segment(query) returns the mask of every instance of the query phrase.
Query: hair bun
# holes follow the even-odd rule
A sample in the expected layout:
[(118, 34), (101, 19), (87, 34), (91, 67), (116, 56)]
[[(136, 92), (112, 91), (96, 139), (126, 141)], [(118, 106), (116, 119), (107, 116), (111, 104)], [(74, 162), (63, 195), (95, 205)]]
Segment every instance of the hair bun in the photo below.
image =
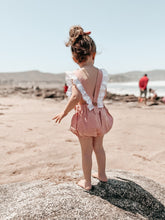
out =
[(79, 36), (84, 34), (84, 31), (82, 27), (77, 25), (78, 26), (73, 26), (70, 28), (69, 35), (69, 40), (67, 44), (66, 42), (66, 46), (68, 46), (73, 45), (76, 40)]
[(71, 27), (69, 32), (70, 38), (77, 38), (81, 35), (83, 35), (84, 31), (82, 30), (84, 29), (79, 26), (74, 26), (72, 27)]
[(96, 47), (95, 43), (91, 37), (89, 36), (87, 36), (91, 34), (91, 31), (86, 31), (85, 33), (83, 29), (81, 26), (78, 25), (72, 26), (69, 31), (69, 40), (66, 44), (67, 48), (69, 46), (71, 46), (71, 50), (73, 57), (79, 62), (77, 63), (85, 62), (90, 55), (96, 53)]

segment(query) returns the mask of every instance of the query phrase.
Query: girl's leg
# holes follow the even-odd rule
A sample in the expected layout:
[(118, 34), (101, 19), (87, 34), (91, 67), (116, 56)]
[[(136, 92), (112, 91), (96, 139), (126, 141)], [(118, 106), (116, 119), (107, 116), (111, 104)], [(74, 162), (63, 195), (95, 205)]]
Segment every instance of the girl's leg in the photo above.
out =
[(99, 179), (100, 181), (107, 182), (107, 177), (105, 173), (106, 159), (105, 152), (103, 146), (103, 136), (97, 136), (99, 137), (94, 137), (93, 140), (93, 148), (96, 156), (98, 167), (98, 173), (94, 173), (92, 176)]
[(92, 161), (93, 144), (93, 138), (91, 137), (79, 137), (80, 145), (81, 145), (82, 157), (82, 167), (84, 175), (84, 180), (79, 181), (78, 184), (80, 186), (83, 188), (87, 189), (85, 190), (90, 190), (92, 186), (91, 185), (91, 177)]

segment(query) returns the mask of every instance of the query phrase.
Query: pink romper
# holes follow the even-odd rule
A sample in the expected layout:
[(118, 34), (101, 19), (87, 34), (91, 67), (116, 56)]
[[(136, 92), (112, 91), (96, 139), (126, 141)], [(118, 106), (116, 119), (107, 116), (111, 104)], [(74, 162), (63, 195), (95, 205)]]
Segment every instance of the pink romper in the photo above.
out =
[(78, 136), (90, 136), (94, 137), (98, 136), (102, 136), (106, 133), (111, 129), (113, 123), (113, 119), (107, 109), (104, 105), (103, 101), (106, 91), (107, 86), (108, 76), (107, 72), (103, 69), (104, 70), (98, 70), (98, 74), (95, 89), (94, 95), (93, 97), (89, 96), (89, 86), (87, 82), (79, 77), (78, 72), (66, 72), (66, 80), (68, 87), (67, 96), (71, 96), (72, 85), (74, 84), (80, 92), (85, 103), (82, 104), (78, 103), (75, 108), (76, 111), (72, 118), (71, 123), (70, 130), (75, 134)]

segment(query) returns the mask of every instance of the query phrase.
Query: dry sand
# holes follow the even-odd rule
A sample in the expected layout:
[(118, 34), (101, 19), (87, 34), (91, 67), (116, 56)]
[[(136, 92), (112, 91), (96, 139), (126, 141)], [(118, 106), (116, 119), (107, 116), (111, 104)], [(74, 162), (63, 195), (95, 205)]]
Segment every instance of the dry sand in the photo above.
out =
[[(66, 100), (59, 102), (53, 100), (25, 98), (17, 96), (0, 97), (0, 184), (15, 182), (24, 182), (39, 179), (50, 179), (55, 182), (64, 181), (67, 179), (66, 173), (81, 169), (81, 152), (77, 137), (69, 131), (70, 122), (73, 111), (64, 119), (60, 125), (53, 124), (52, 117), (63, 109), (66, 103)], [(114, 118), (114, 125), (111, 131), (105, 135), (104, 142), (107, 158), (107, 170), (115, 169), (128, 171), (136, 174), (150, 178), (165, 186), (165, 105), (157, 106), (145, 106), (134, 103), (115, 103), (111, 104), (106, 102), (107, 107)], [(97, 170), (95, 157), (93, 157), (93, 170)]]

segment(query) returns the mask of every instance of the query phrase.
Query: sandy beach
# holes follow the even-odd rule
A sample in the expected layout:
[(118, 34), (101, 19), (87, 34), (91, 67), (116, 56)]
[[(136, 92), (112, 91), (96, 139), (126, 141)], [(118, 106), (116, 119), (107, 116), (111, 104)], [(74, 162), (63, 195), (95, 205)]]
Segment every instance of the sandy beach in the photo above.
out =
[[(61, 181), (66, 181), (67, 177), (66, 173), (81, 169), (81, 153), (78, 138), (69, 131), (70, 121), (74, 111), (73, 111), (58, 125), (51, 120), (53, 116), (61, 111), (66, 104), (66, 100), (58, 101), (51, 99), (27, 98), (19, 96), (0, 97), (0, 184), (19, 182), (25, 182), (38, 179), (49, 179), (57, 183)], [(112, 103), (106, 100), (105, 104), (114, 118), (114, 124), (112, 129), (109, 133), (105, 135), (104, 143), (107, 159), (107, 170), (122, 170), (131, 172), (138, 175), (147, 177), (165, 186), (165, 125), (164, 121), (165, 115), (165, 105), (155, 106), (146, 106), (136, 103), (124, 103), (120, 102)], [(93, 154), (93, 170), (97, 170), (96, 161)]]

